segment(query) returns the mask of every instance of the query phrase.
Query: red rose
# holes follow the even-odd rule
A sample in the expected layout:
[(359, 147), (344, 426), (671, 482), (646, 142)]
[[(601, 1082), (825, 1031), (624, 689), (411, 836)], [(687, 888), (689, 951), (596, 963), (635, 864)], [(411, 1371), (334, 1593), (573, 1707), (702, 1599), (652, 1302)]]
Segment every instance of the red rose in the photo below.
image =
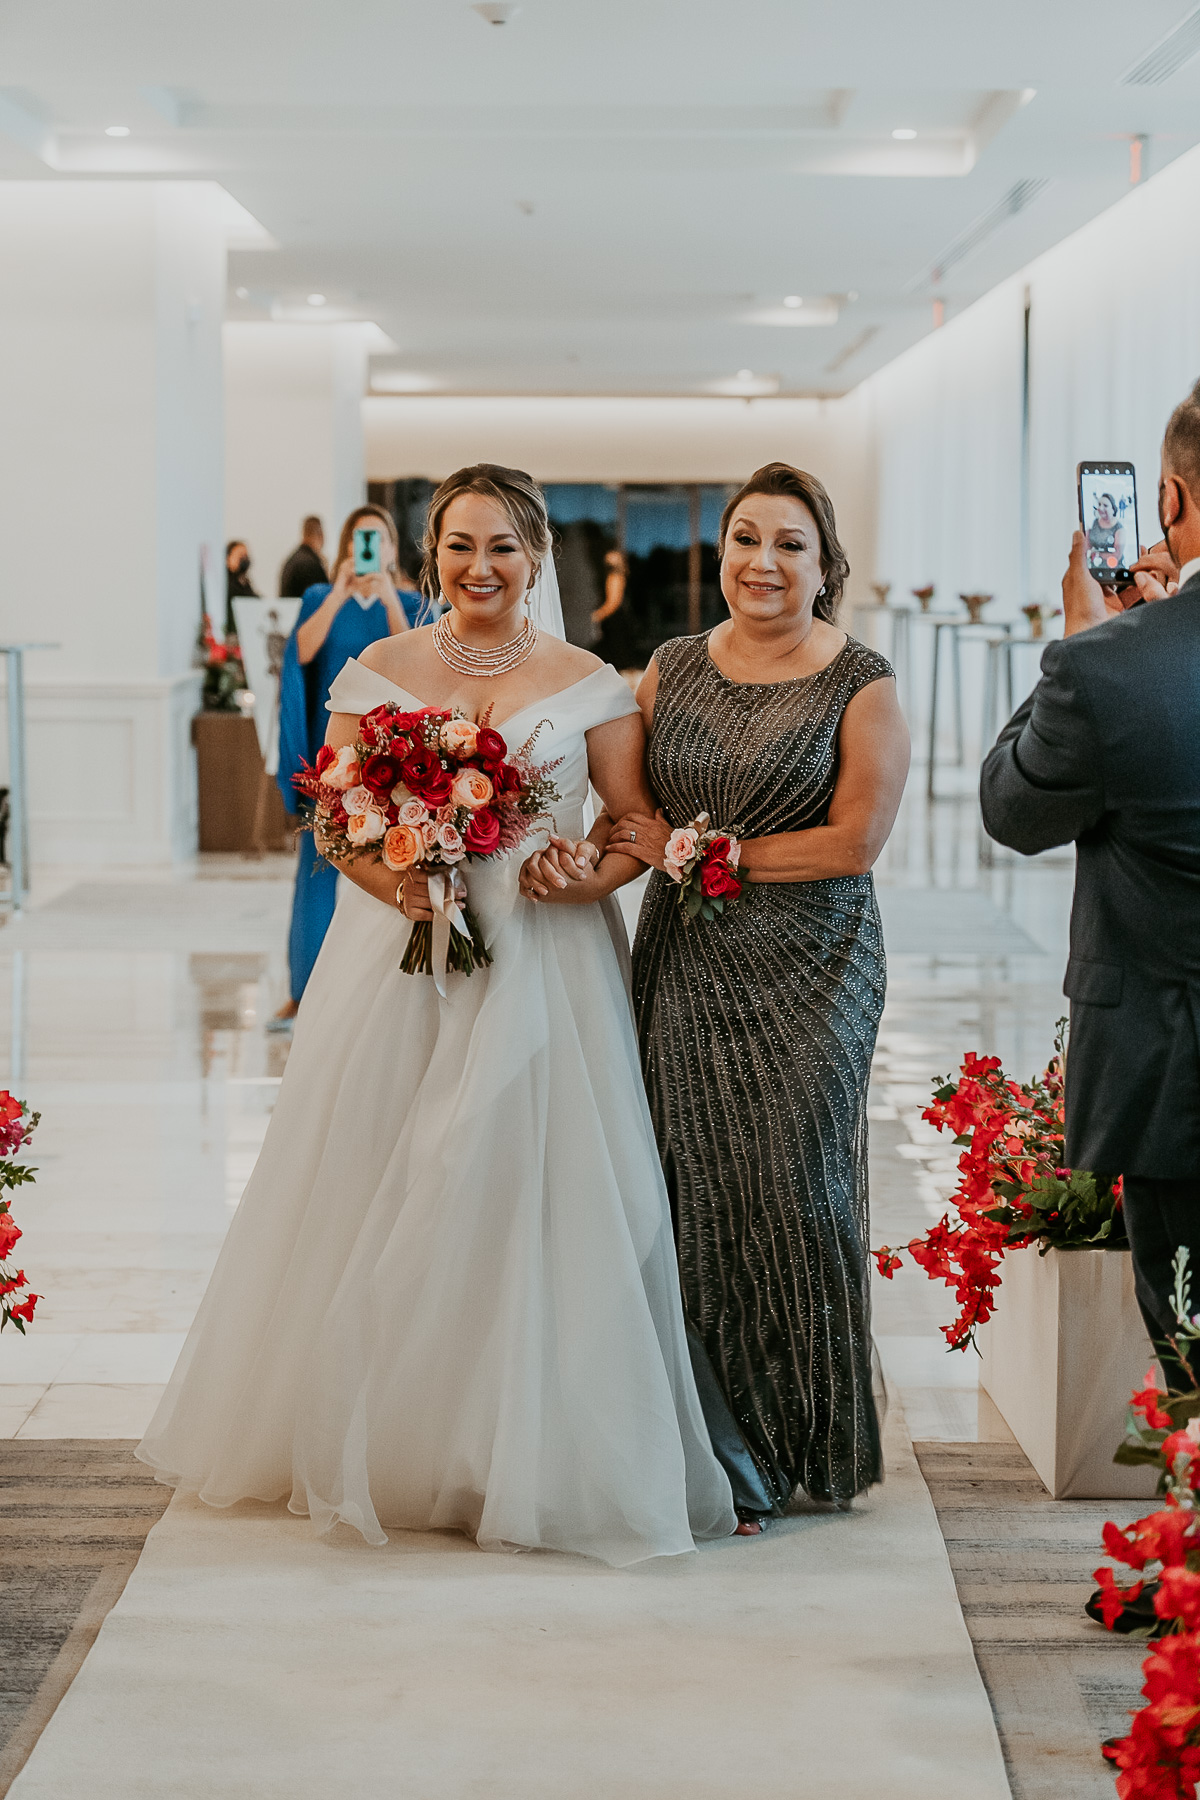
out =
[(481, 727), (478, 732), (476, 742), (477, 753), (483, 762), (489, 764), (497, 764), (503, 762), (507, 755), (507, 743), (500, 733), (488, 727)]
[(500, 835), (500, 820), (491, 806), (484, 806), (472, 814), (464, 835), (464, 841), (467, 849), (481, 855), (491, 854), (497, 849)]
[(701, 868), (700, 879), (702, 895), (709, 898), (737, 897), (741, 892), (741, 883), (728, 867), (721, 863), (706, 860)]
[(366, 758), (361, 768), (361, 781), (376, 797), (385, 800), (400, 780), (403, 766), (400, 760), (391, 755), (375, 754)]
[(523, 778), (516, 766), (510, 763), (503, 763), (490, 771), (497, 797), (512, 797), (519, 796), (523, 787)]
[(412, 751), (403, 761), (400, 767), (400, 774), (405, 783), (414, 794), (421, 794), (425, 785), (444, 772), (440, 760), (434, 751), (424, 746)]
[(336, 760), (336, 751), (327, 744), (323, 744), (318, 750), (314, 766), (315, 773), (320, 776), (326, 768)]
[(728, 836), (713, 837), (706, 853), (706, 858), (712, 858), (723, 862), (727, 860), (729, 855), (731, 846)]

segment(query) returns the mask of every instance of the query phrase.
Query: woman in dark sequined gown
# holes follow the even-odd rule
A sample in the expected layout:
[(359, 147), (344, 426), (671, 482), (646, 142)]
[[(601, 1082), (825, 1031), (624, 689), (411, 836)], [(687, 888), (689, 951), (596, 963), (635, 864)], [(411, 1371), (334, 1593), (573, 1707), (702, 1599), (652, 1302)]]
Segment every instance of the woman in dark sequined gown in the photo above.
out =
[[(618, 820), (608, 846), (653, 866), (634, 947), (634, 992), (650, 1106), (674, 1204), (684, 1300), (709, 1427), (745, 1521), (783, 1508), (796, 1490), (843, 1505), (881, 1477), (881, 1452), (871, 1373), (865, 1107), (870, 1065), (885, 987), (884, 947), (870, 870), (893, 825), (908, 767), (908, 741), (888, 663), (831, 623), (848, 568), (827, 494), (816, 479), (778, 463), (759, 471), (727, 507), (721, 533), (722, 585), (731, 618), (708, 635), (675, 640), (660, 648), (639, 693), (649, 732), (649, 771), (662, 813)], [(686, 921), (661, 859), (666, 836), (701, 813), (742, 837), (743, 898), (711, 922)]]

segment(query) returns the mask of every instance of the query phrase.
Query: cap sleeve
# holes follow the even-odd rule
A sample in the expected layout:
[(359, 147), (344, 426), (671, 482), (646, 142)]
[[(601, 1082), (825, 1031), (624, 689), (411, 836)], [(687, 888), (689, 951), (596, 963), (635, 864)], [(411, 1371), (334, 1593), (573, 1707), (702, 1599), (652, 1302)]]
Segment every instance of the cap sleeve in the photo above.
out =
[(348, 660), (332, 683), (326, 707), (329, 712), (351, 714), (359, 717), (381, 704), (415, 698), (383, 676), (368, 668), (355, 657)]

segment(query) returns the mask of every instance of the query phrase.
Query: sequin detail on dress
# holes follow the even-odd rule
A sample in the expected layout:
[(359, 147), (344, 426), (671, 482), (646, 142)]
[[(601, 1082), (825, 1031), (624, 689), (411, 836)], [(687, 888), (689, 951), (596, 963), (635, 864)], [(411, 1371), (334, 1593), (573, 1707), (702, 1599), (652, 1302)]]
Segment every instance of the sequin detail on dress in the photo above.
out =
[[(885, 989), (884, 947), (871, 875), (784, 884), (747, 884), (743, 903), (712, 923), (686, 925), (665, 875), (650, 878), (634, 948), (634, 990), (644, 1071), (656, 1133), (673, 1196), (685, 1308), (775, 1506), (783, 1506), (798, 1486), (815, 1499), (844, 1501), (881, 1478), (881, 1451), (871, 1377), (866, 1104), (869, 1071)], [(703, 636), (673, 640), (658, 651), (659, 680), (648, 760), (652, 785), (673, 825), (706, 811), (719, 826), (740, 825), (746, 837), (798, 830), (825, 823), (837, 773), (837, 732), (846, 705), (864, 686), (893, 672), (883, 658), (852, 639), (829, 665), (812, 677), (764, 685), (736, 684), (719, 673)]]

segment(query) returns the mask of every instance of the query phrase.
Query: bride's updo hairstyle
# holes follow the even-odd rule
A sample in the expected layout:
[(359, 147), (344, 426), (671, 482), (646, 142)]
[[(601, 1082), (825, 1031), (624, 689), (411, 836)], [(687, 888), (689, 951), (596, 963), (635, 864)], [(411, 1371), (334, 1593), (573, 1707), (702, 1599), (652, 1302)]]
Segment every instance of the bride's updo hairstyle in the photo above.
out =
[(728, 502), (721, 517), (717, 547), (718, 559), (723, 558), (728, 527), (737, 509), (745, 499), (756, 494), (796, 498), (808, 508), (817, 525), (821, 548), (820, 561), (823, 577), (823, 590), (814, 601), (814, 616), (830, 623), (834, 622), (849, 570), (848, 560), (838, 538), (833, 504), (823, 484), (814, 475), (781, 462), (773, 462), (759, 468)]
[(421, 590), (428, 599), (437, 601), (441, 592), (436, 556), (444, 515), (451, 502), (463, 493), (475, 493), (498, 503), (510, 521), (515, 536), (532, 561), (534, 578), (552, 545), (552, 533), (542, 490), (527, 472), (483, 462), (460, 469), (445, 479), (436, 489), (430, 502), (422, 544)]

